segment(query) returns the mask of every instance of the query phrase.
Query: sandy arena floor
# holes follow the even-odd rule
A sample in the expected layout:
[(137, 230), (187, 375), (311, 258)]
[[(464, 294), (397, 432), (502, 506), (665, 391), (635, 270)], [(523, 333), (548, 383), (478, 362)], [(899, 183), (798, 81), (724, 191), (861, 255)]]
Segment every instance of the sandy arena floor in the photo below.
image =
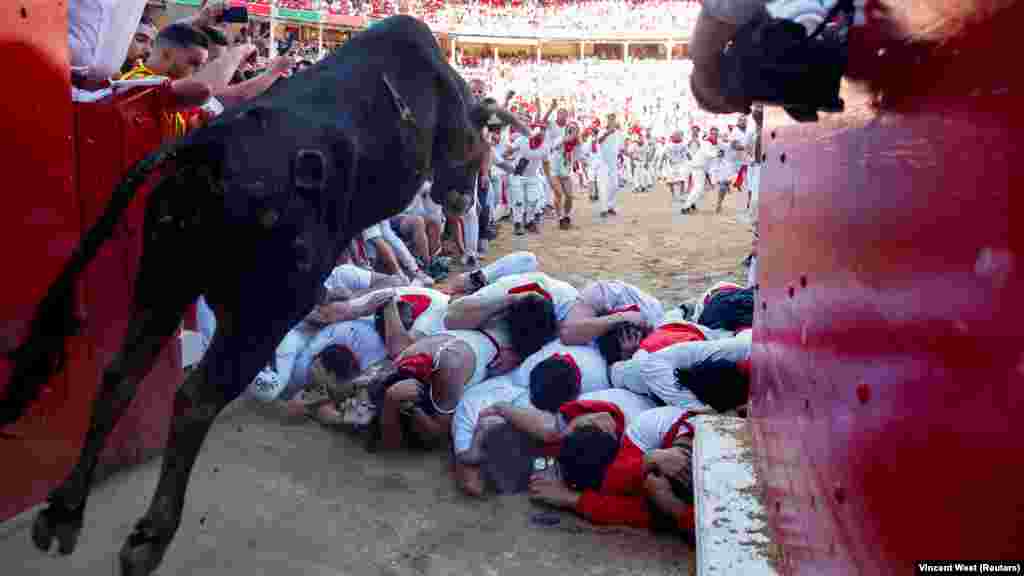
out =
[[(564, 513), (556, 526), (533, 525), (530, 517), (541, 511), (521, 495), (493, 497), (484, 502), (469, 500), (456, 492), (443, 455), (370, 455), (351, 439), (309, 422), (284, 423), (266, 408), (241, 399), (223, 414), (208, 439), (193, 476), (183, 523), (160, 571), (161, 575), (217, 576), (294, 575), (507, 575), (540, 576), (641, 574), (651, 576), (689, 574), (693, 551), (677, 539), (623, 528), (598, 528)], [(751, 239), (750, 228), (735, 216), (740, 197), (731, 195), (721, 216), (713, 215), (708, 197), (697, 215), (683, 216), (670, 209), (668, 191), (663, 189), (646, 195), (622, 194), (620, 215), (602, 223), (586, 196), (577, 194), (576, 229), (564, 233), (548, 220), (540, 235), (515, 237), (506, 223), (484, 262), (512, 250), (529, 249), (538, 254), (544, 271), (579, 285), (596, 278), (618, 278), (634, 283), (661, 297), (668, 307), (696, 295), (716, 280), (742, 277), (741, 260), (749, 253)], [(0, 557), (5, 558), (3, 573), (14, 575), (116, 575), (116, 554), (138, 516), (145, 510), (156, 483), (158, 460), (117, 475), (96, 487), (90, 499), (85, 528), (74, 556), (60, 558), (43, 556), (30, 544), (31, 511), (0, 525)]]

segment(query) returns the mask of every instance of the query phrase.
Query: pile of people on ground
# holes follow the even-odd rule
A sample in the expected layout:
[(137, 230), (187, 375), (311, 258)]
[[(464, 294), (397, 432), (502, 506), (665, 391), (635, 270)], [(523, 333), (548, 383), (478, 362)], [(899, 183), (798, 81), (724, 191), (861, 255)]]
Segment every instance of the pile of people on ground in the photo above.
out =
[[(268, 366), (249, 386), (253, 396), (323, 420), (364, 430), (370, 449), (428, 448), (448, 443), (458, 484), (468, 494), (483, 495), (487, 481), (504, 490), (528, 489), (536, 500), (574, 510), (594, 522), (668, 528), (689, 534), (693, 527), (691, 467), (693, 431), (690, 421), (695, 414), (738, 409), (747, 400), (753, 292), (735, 285), (717, 285), (690, 306), (667, 306), (638, 288), (619, 281), (597, 281), (581, 290), (541, 271), (541, 263), (529, 252), (512, 253), (481, 269), (469, 258), (470, 271), (449, 278), (445, 292), (431, 288), (439, 212), (429, 201), (429, 182), (406, 211), (356, 238), (324, 285), (329, 298), (286, 335)], [(162, 112), (166, 139), (179, 137), (220, 112), (206, 101), (240, 102), (262, 92), (292, 69), (289, 57), (278, 58), (271, 71), (249, 79), (238, 77), (242, 64), (256, 53), (253, 44), (232, 45), (225, 31), (216, 28), (218, 9), (207, 5), (196, 17), (156, 30), (142, 21), (129, 50), (122, 79), (166, 77), (180, 101)], [(486, 134), (496, 142), (490, 161), (509, 176), (501, 185), (518, 233), (537, 225), (539, 171), (547, 159), (556, 182), (571, 182), (576, 168), (573, 151), (599, 158), (623, 141), (622, 130), (613, 114), (588, 137), (570, 124), (569, 111), (551, 105), (544, 116), (532, 116), (535, 133), (509, 133), (499, 118), (482, 119)], [(370, 268), (369, 258), (378, 266), (392, 235), (407, 237), (417, 255), (399, 258), (395, 266), (417, 269), (385, 275)], [(475, 227), (464, 216), (458, 227), (469, 232), (489, 222), (490, 164), (478, 179)], [(72, 19), (73, 61), (88, 63), (98, 39), (85, 37), (83, 23)], [(558, 466), (538, 472), (534, 456), (554, 457)], [(564, 195), (560, 223), (570, 226), (571, 194)], [(92, 90), (86, 74), (74, 77), (76, 92)], [(190, 97), (189, 83), (202, 80), (208, 90)], [(615, 177), (605, 165), (593, 177), (602, 182)], [(474, 85), (474, 95), (483, 98), (483, 87)]]
[(446, 290), (404, 285), (403, 279), (366, 269), (346, 258), (324, 283), (331, 301), (315, 309), (281, 341), (274, 358), (249, 388), (252, 397), (280, 405), (293, 415), (304, 415), (363, 434), (367, 450), (431, 450), (447, 445), (457, 486), (468, 495), (484, 497), (488, 484), (501, 493), (528, 490), (533, 500), (573, 511), (592, 522), (664, 529), (692, 536), (694, 519), (691, 475), (694, 415), (743, 412), (749, 389), (753, 290), (720, 282), (694, 302), (674, 307), (627, 283), (613, 280), (591, 282), (581, 290), (543, 271), (532, 252), (516, 252), (451, 278)]

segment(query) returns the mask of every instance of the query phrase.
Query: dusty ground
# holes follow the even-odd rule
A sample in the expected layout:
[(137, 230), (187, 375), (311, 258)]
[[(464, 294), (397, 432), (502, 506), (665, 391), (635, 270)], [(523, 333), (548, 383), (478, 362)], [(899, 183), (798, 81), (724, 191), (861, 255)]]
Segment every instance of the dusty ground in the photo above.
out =
[[(456, 493), (443, 455), (370, 455), (346, 435), (328, 431), (310, 422), (284, 423), (266, 409), (241, 399), (223, 414), (208, 439), (193, 476), (183, 523), (160, 572), (165, 575), (374, 575), (385, 576), (462, 574), (544, 576), (642, 574), (652, 576), (689, 574), (693, 551), (679, 540), (627, 529), (594, 528), (566, 513), (554, 527), (534, 525), (530, 517), (541, 511), (520, 494), (474, 502)], [(667, 190), (645, 195), (624, 194), (618, 217), (602, 223), (585, 197), (578, 198), (577, 229), (563, 233), (548, 221), (541, 235), (513, 237), (506, 223), (487, 260), (517, 248), (537, 252), (544, 270), (579, 285), (592, 278), (621, 278), (637, 284), (673, 305), (700, 292), (711, 283), (743, 273), (739, 263), (750, 250), (750, 228), (735, 219), (737, 196), (731, 196), (721, 217), (711, 213), (708, 198), (697, 215), (683, 216), (670, 210)], [(116, 575), (116, 552), (153, 494), (159, 461), (114, 476), (97, 487), (90, 499), (85, 528), (76, 553), (66, 558), (46, 557), (30, 545), (31, 512), (0, 525), (0, 551), (6, 575)]]
[(677, 207), (671, 207), (668, 189), (660, 188), (656, 191), (644, 194), (620, 193), (619, 215), (605, 220), (598, 217), (598, 205), (590, 202), (585, 194), (577, 192), (574, 210), (576, 225), (571, 231), (560, 231), (552, 218), (545, 221), (541, 235), (513, 236), (510, 224), (502, 223), (499, 234), (485, 262), (513, 250), (530, 250), (539, 256), (542, 270), (567, 280), (578, 287), (592, 279), (620, 279), (635, 284), (661, 299), (667, 307), (697, 296), (713, 283), (723, 280), (736, 280), (745, 285), (746, 270), (739, 263), (750, 253), (752, 233), (750, 225), (738, 215), (738, 207), (745, 207), (746, 198), (734, 193), (727, 197), (721, 215), (714, 215), (711, 191), (706, 194), (697, 214), (680, 215)]

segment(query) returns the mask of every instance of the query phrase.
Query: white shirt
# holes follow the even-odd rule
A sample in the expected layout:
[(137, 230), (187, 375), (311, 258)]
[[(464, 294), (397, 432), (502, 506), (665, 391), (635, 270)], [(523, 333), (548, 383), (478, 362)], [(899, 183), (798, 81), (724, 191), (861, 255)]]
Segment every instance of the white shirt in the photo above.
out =
[(593, 139), (591, 139), (586, 142), (581, 142), (575, 151), (578, 159), (591, 171), (595, 170), (598, 166), (603, 165), (603, 161), (601, 160), (600, 153), (593, 150)]
[(512, 146), (517, 149), (516, 153), (511, 162), (514, 166), (518, 164), (521, 159), (527, 159), (527, 164), (520, 176), (528, 178), (537, 176), (539, 172), (543, 159), (550, 153), (550, 147), (547, 140), (539, 147), (534, 149), (530, 147), (529, 139), (521, 134), (518, 134), (512, 143)]
[(489, 379), (466, 390), (456, 407), (452, 420), (452, 436), (453, 448), (456, 455), (463, 453), (470, 449), (481, 411), (499, 402), (507, 402), (518, 408), (525, 408), (530, 406), (529, 390), (515, 384), (513, 380), (513, 372), (504, 375)]
[(68, 7), (68, 16), (70, 63), (72, 67), (87, 67), (93, 64), (95, 50), (99, 42), (100, 29), (104, 27), (104, 18), (109, 19), (113, 7), (109, 1), (105, 2), (101, 0), (71, 0)]
[(336, 345), (348, 348), (355, 356), (360, 371), (386, 357), (385, 343), (376, 330), (372, 318), (361, 318), (356, 320), (336, 323), (325, 327), (318, 332), (309, 345), (300, 351), (295, 361), (289, 385), (290, 389), (304, 389), (309, 382), (312, 363), (315, 356), (329, 346)]
[(362, 239), (364, 242), (368, 242), (376, 238), (379, 238), (383, 236), (383, 234), (379, 223), (371, 226), (362, 231)]
[(594, 309), (598, 316), (606, 316), (613, 311), (634, 306), (638, 308), (646, 321), (653, 327), (657, 326), (661, 323), (664, 316), (664, 310), (661, 304), (657, 299), (634, 286), (623, 282), (613, 280), (594, 282), (585, 287), (581, 294), (581, 298)]
[(708, 408), (688, 389), (677, 384), (675, 373), (678, 368), (687, 368), (704, 361), (721, 359), (736, 362), (749, 358), (751, 350), (752, 330), (747, 329), (733, 337), (714, 340), (684, 342), (672, 345), (652, 353), (640, 349), (631, 359), (615, 363), (611, 369), (611, 382), (613, 386), (630, 390), (636, 393), (658, 398), (666, 404), (689, 410), (699, 410)]
[(624, 139), (623, 133), (621, 129), (617, 129), (614, 133), (610, 134), (600, 145), (600, 150), (601, 156), (606, 165), (617, 166), (619, 152), (621, 151), (623, 145)]
[(398, 298), (411, 304), (416, 308), (417, 304), (421, 305), (426, 304), (426, 308), (416, 315), (411, 329), (426, 335), (434, 335), (444, 330), (444, 320), (448, 307), (450, 296), (432, 288), (410, 286), (394, 288), (395, 293)]
[[(545, 135), (545, 144), (559, 142), (564, 140), (567, 128), (558, 125), (556, 119), (551, 119), (548, 123)], [(556, 146), (549, 146), (549, 155), (553, 161), (559, 161), (560, 154), (557, 153)]]
[(683, 142), (671, 142), (666, 146), (665, 153), (665, 158), (668, 163), (674, 167), (683, 165), (687, 163), (689, 159), (688, 146)]
[(350, 264), (344, 264), (334, 268), (330, 275), (324, 282), (324, 287), (330, 292), (337, 292), (346, 289), (353, 292), (367, 289), (371, 286), (373, 273), (369, 270)]
[(673, 406), (664, 406), (651, 409), (642, 413), (627, 426), (625, 433), (627, 438), (631, 441), (646, 454), (661, 447), (665, 436), (682, 415), (686, 413), (684, 409)]
[[(656, 403), (652, 399), (621, 388), (611, 388), (579, 395), (579, 400), (591, 400), (608, 402), (618, 407), (622, 411), (627, 426), (637, 417), (644, 412), (656, 407)], [(560, 416), (560, 421), (565, 419)]]
[(538, 364), (556, 354), (562, 354), (571, 356), (579, 369), (581, 378), (581, 393), (593, 392), (610, 388), (607, 362), (597, 349), (592, 346), (572, 346), (563, 344), (560, 340), (556, 339), (525, 359), (517, 370), (513, 371), (515, 384), (529, 390), (530, 376), (533, 370)]
[(483, 302), (491, 302), (503, 298), (512, 291), (533, 285), (545, 291), (552, 299), (555, 309), (556, 317), (559, 322), (563, 321), (571, 308), (579, 300), (579, 293), (572, 285), (539, 272), (533, 272), (524, 274), (513, 274), (499, 278), (471, 295), (465, 296), (464, 299), (477, 299)]

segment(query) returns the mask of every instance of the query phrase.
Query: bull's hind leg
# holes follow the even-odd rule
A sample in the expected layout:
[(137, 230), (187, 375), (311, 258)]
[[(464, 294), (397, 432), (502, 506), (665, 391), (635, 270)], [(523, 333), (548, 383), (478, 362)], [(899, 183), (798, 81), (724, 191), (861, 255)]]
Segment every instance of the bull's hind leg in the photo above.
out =
[(56, 538), (60, 554), (70, 554), (74, 549), (82, 525), (86, 501), (99, 455), (108, 436), (126, 410), (135, 394), (137, 386), (149, 371), (169, 338), (173, 336), (186, 306), (169, 303), (160, 308), (136, 308), (132, 315), (121, 351), (103, 372), (101, 388), (93, 404), (90, 424), (78, 462), (63, 483), (49, 495), (47, 507), (36, 517), (32, 534), (34, 545), (47, 552)]
[(164, 346), (174, 334), (188, 305), (199, 293), (195, 279), (190, 277), (180, 278), (175, 269), (181, 251), (193, 242), (190, 229), (173, 220), (156, 221), (155, 211), (147, 207), (147, 219), (144, 230), (146, 237), (135, 282), (131, 315), (120, 351), (103, 371), (101, 385), (92, 407), (91, 419), (79, 460), (63, 483), (49, 495), (47, 508), (38, 515), (33, 526), (33, 542), (39, 548), (47, 552), (56, 538), (60, 554), (70, 554), (74, 549), (82, 524), (86, 500), (98, 458), (106, 439), (126, 410), (135, 394), (138, 383), (148, 374)]
[(147, 512), (138, 522), (120, 552), (121, 575), (126, 576), (147, 576), (158, 567), (180, 524), (189, 478), (203, 443), (218, 413), (244, 390), (244, 385), (257, 373), (273, 350), (273, 342), (267, 339), (268, 345), (247, 341), (244, 335), (232, 335), (231, 318), (219, 319), (218, 328), (210, 347), (197, 368), (188, 377), (175, 398), (174, 412), (158, 485)]

